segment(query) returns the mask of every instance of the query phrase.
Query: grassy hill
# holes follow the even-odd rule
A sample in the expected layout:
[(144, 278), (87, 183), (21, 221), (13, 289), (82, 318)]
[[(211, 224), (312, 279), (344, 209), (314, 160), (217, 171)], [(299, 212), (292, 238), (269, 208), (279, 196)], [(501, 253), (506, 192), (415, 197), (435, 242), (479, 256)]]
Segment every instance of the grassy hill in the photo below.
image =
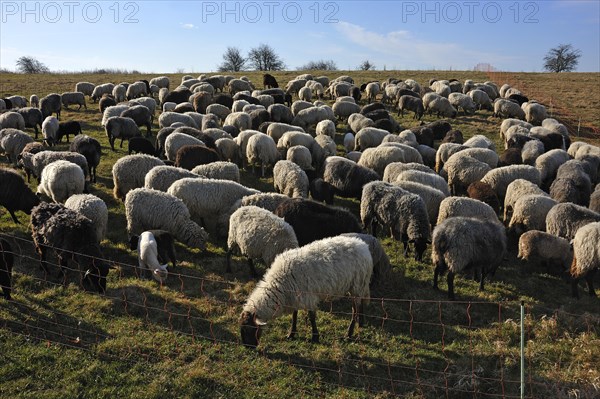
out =
[[(346, 341), (343, 337), (350, 319), (350, 300), (344, 299), (323, 304), (317, 318), (322, 344), (309, 344), (310, 326), (301, 311), (300, 336), (294, 341), (284, 340), (290, 321), (289, 315), (270, 322), (265, 331), (258, 351), (247, 350), (239, 344), (238, 318), (243, 303), (255, 285), (243, 258), (234, 258), (233, 273), (225, 274), (225, 240), (212, 240), (204, 254), (177, 244), (178, 264), (163, 287), (136, 275), (136, 254), (128, 249), (124, 206), (112, 197), (112, 164), (127, 153), (126, 145), (111, 152), (96, 104), (88, 102), (88, 110), (63, 110), (60, 120), (79, 120), (85, 133), (98, 139), (104, 148), (93, 193), (103, 199), (109, 208), (109, 229), (102, 249), (114, 268), (109, 274), (107, 294), (102, 296), (81, 290), (74, 271), (61, 278), (54, 272), (47, 276), (41, 271), (31, 240), (27, 215), (17, 214), (21, 224), (16, 226), (4, 209), (0, 215), (0, 232), (8, 237), (18, 255), (13, 273), (14, 301), (0, 301), (0, 398), (129, 397), (133, 398), (236, 397), (246, 398), (279, 397), (385, 398), (396, 396), (418, 398), (443, 397), (517, 397), (519, 392), (519, 302), (526, 302), (526, 394), (531, 397), (598, 397), (600, 390), (599, 300), (581, 292), (581, 300), (571, 299), (568, 284), (543, 268), (518, 261), (513, 247), (484, 292), (478, 291), (478, 284), (464, 276), (456, 279), (457, 302), (448, 302), (444, 280), (438, 293), (431, 288), (433, 270), (427, 250), (424, 264), (403, 257), (399, 243), (380, 237), (393, 266), (391, 278), (371, 291), (371, 304), (367, 309), (367, 326), (360, 329), (357, 340)], [(600, 85), (600, 74), (528, 74), (492, 75), (499, 86), (509, 79), (535, 91), (530, 97), (539, 98), (570, 125), (576, 127), (581, 116), (580, 139), (599, 144), (600, 102), (596, 88)], [(127, 83), (157, 75), (38, 75), (0, 74), (0, 96), (71, 92), (78, 81)], [(464, 71), (341, 71), (321, 73), (333, 77), (349, 73), (359, 83), (391, 77), (412, 78), (425, 86), (430, 78), (484, 81), (490, 79), (487, 73)], [(501, 120), (482, 110), (474, 116), (461, 116), (450, 122), (466, 136), (483, 134), (493, 139), (500, 153), (503, 147), (498, 134)], [(242, 171), (242, 184), (272, 192), (272, 177), (260, 178), (248, 171)], [(282, 86), (301, 71), (273, 73)], [(336, 198), (336, 204), (358, 212), (358, 201)], [(409, 116), (397, 119), (405, 129), (419, 124)], [(263, 83), (260, 72), (245, 72), (258, 87)], [(339, 151), (346, 124), (339, 124), (337, 138)], [(170, 74), (173, 88), (183, 74)], [(425, 115), (426, 122), (437, 118)], [(65, 142), (58, 149), (67, 149)]]

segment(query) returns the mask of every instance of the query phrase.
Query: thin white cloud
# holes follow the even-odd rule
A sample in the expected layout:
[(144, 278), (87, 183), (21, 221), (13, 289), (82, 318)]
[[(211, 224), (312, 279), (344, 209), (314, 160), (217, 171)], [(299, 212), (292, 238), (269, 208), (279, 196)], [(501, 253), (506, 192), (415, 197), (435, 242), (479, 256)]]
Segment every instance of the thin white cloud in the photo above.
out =
[[(353, 43), (369, 50), (369, 52), (382, 58), (388, 59), (395, 64), (403, 65), (408, 68), (416, 68), (431, 67), (442, 68), (449, 67), (470, 69), (479, 62), (500, 63), (516, 59), (516, 57), (507, 56), (474, 49), (466, 48), (456, 43), (446, 42), (436, 42), (420, 39), (410, 32), (405, 30), (393, 31), (383, 34), (369, 31), (362, 26), (342, 21), (335, 25), (336, 30)], [(361, 52), (362, 48), (355, 50), (355, 54)]]
[(197, 28), (194, 24), (190, 23), (182, 23), (181, 26), (184, 29), (188, 29), (188, 30)]

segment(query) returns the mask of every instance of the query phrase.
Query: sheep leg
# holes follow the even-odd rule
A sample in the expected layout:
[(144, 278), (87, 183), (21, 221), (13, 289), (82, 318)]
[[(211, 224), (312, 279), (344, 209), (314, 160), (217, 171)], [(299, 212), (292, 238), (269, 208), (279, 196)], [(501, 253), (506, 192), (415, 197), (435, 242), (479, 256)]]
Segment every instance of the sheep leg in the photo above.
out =
[(587, 274), (585, 278), (587, 283), (589, 296), (591, 297), (595, 297), (596, 295), (593, 285), (593, 278), (595, 274), (597, 269), (591, 269)]
[(231, 273), (231, 257), (233, 249), (234, 248), (229, 248), (226, 255), (226, 273)]
[(445, 265), (443, 261), (441, 261), (436, 264), (436, 266), (434, 270), (433, 287), (435, 290), (439, 290), (438, 285), (438, 277), (439, 275), (443, 275), (445, 269)]
[(248, 263), (250, 271), (251, 274), (254, 279), (255, 277), (256, 279), (257, 275), (253, 262), (252, 258), (248, 258)]
[(479, 289), (480, 291), (484, 291), (484, 284), (485, 274), (481, 269), (480, 274), (481, 272), (480, 279), (480, 285)]
[(123, 143), (124, 139), (125, 138), (121, 137), (120, 149), (121, 148), (123, 147)]
[(571, 281), (572, 295), (575, 298), (579, 299), (578, 288), (578, 278), (573, 277)]
[(16, 217), (14, 210), (9, 210), (9, 212), (13, 221), (15, 222), (13, 223), (19, 224), (20, 224), (20, 223)]
[(319, 343), (319, 334), (316, 323), (316, 311), (309, 311), (308, 314), (312, 329), (312, 335), (311, 342), (315, 343)]
[(47, 266), (46, 255), (47, 255), (46, 250), (43, 246), (40, 246), (39, 249), (41, 266), (42, 270), (46, 273), (44, 274), (48, 274), (48, 270)]
[(350, 324), (348, 328), (347, 335), (348, 339), (352, 338), (354, 332), (355, 326), (358, 316), (357, 312), (356, 301), (353, 301), (352, 306), (352, 316)]
[(448, 298), (453, 301), (454, 299), (455, 301), (454, 288), (454, 273), (451, 271), (449, 271), (447, 276), (448, 294)]
[(265, 175), (265, 166), (264, 162), (261, 162), (261, 177), (263, 177), (264, 179)]
[(297, 320), (298, 310), (295, 310), (292, 314), (292, 322), (290, 330), (287, 336), (286, 335), (286, 339), (291, 340), (295, 339), (297, 332)]

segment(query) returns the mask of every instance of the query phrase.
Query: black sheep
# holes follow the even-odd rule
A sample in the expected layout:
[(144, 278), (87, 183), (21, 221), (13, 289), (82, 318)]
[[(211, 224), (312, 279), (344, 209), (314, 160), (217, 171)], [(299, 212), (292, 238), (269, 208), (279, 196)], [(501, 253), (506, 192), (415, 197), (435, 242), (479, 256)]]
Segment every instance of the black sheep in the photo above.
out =
[(226, 125), (222, 127), (222, 130), (226, 131), (229, 134), (234, 138), (238, 136), (240, 132), (239, 133), (239, 129), (235, 126), (230, 125)]
[(354, 99), (357, 105), (361, 98), (361, 92), (359, 87), (353, 87), (350, 94)]
[(266, 134), (269, 126), (272, 122), (268, 121), (260, 124), (257, 130), (261, 132)]
[(263, 86), (265, 89), (272, 88), (278, 88), (279, 86), (275, 78), (271, 75), (267, 73), (263, 75)]
[(103, 95), (99, 102), (99, 109), (102, 114), (105, 110), (110, 106), (118, 105), (114, 97), (110, 95), (106, 95)]
[(188, 112), (197, 112), (194, 107), (194, 106), (189, 103), (180, 103), (182, 104), (178, 104), (173, 110), (173, 112), (180, 113), (182, 114)]
[(173, 102), (176, 104), (184, 103), (185, 102), (189, 102), (189, 97), (193, 94), (190, 90), (186, 88), (187, 89), (176, 90), (172, 91), (167, 94), (163, 100), (163, 101), (162, 105), (167, 102)]
[(539, 139), (544, 145), (545, 152), (555, 149), (565, 149), (565, 144), (564, 139), (562, 134), (558, 133), (542, 134), (530, 133), (530, 137)]
[(389, 119), (380, 119), (375, 121), (374, 127), (380, 129), (385, 130), (392, 134), (397, 132), (401, 130), (400, 125), (396, 124)]
[(203, 165), (222, 160), (214, 149), (201, 145), (185, 145), (178, 149), (175, 161), (175, 166), (190, 170), (199, 165)]
[(328, 205), (333, 205), (335, 190), (333, 186), (326, 182), (322, 178), (318, 178), (310, 181), (309, 188), (310, 194), (313, 200), (320, 202), (324, 202)]
[(509, 148), (499, 157), (498, 167), (507, 166), (515, 164), (522, 164), (523, 162), (521, 154), (521, 150), (517, 148)]
[(256, 98), (246, 94), (241, 93), (237, 93), (234, 97), (234, 100), (244, 100), (251, 104), (257, 105), (261, 105), (260, 101)]
[(424, 126), (420, 126), (410, 129), (415, 135), (417, 140), (418, 144), (426, 145), (432, 148), (434, 147), (434, 134), (432, 130), (426, 125)]
[(156, 154), (156, 150), (151, 142), (147, 138), (141, 137), (134, 137), (129, 140), (128, 145), (128, 154), (130, 155), (133, 153), (138, 153), (152, 155), (154, 156)]
[(451, 130), (447, 132), (442, 141), (444, 143), (450, 143), (463, 144), (464, 142), (464, 138), (462, 132), (459, 130)]
[(73, 142), (70, 145), (70, 151), (80, 153), (86, 158), (88, 166), (90, 178), (91, 182), (96, 182), (96, 171), (100, 161), (101, 153), (101, 146), (98, 140), (86, 135), (81, 135), (74, 138)]
[[(452, 128), (450, 124), (450, 123), (444, 120), (441, 120), (437, 121), (426, 124), (426, 126), (432, 130), (434, 135), (434, 140), (441, 140), (445, 137), (446, 133), (453, 129)], [(423, 122), (421, 125), (425, 125)]]
[(349, 160), (341, 158), (326, 161), (323, 177), (323, 180), (333, 186), (336, 195), (347, 198), (349, 197), (359, 199), (361, 198), (363, 186), (371, 181), (380, 180), (379, 175), (374, 171), (368, 168), (359, 165)]
[(517, 94), (511, 94), (508, 98), (509, 100), (514, 101), (519, 104), (520, 107), (523, 103), (530, 101), (529, 100), (526, 96), (525, 96)]
[(213, 103), (223, 105), (231, 109), (233, 105), (234, 100), (233, 99), (230, 95), (226, 94), (218, 94), (213, 97)]
[(95, 227), (91, 221), (77, 212), (60, 204), (44, 202), (32, 209), (31, 216), (31, 223), (32, 235), (36, 250), (40, 256), (42, 269), (48, 274), (47, 259), (46, 261), (48, 249), (53, 249), (57, 255), (62, 274), (65, 275), (69, 259), (75, 258), (80, 274), (78, 280), (90, 285), (100, 293), (104, 293), (106, 289), (106, 277), (110, 268), (102, 259), (102, 254), (96, 239)]
[(274, 213), (278, 216), (282, 218), (293, 227), (297, 237), (299, 246), (303, 246), (314, 241), (329, 237), (336, 236), (345, 233), (359, 233), (363, 232), (361, 225), (357, 217), (349, 211), (343, 208), (327, 206), (318, 202), (302, 198), (294, 198), (284, 201), (277, 207)]
[(77, 136), (82, 133), (81, 124), (77, 121), (68, 121), (66, 122), (60, 122), (58, 130), (56, 134), (56, 142), (61, 142), (63, 136), (66, 136), (67, 143), (69, 143), (69, 135)]
[(11, 278), (12, 270), (14, 262), (14, 255), (11, 247), (8, 242), (4, 239), (0, 237), (0, 286), (2, 289), (3, 295), (6, 300), (11, 300)]
[[(154, 237), (157, 244), (158, 259), (161, 264), (166, 264), (170, 261), (173, 267), (175, 267), (177, 262), (175, 252), (174, 243), (174, 239), (172, 235), (168, 232), (164, 230), (148, 230)], [(137, 249), (139, 239), (139, 235), (134, 235), (129, 239), (130, 249), (136, 251)]]
[(250, 112), (251, 122), (251, 129), (255, 130), (259, 129), (259, 126), (264, 123), (270, 121), (270, 116), (269, 112), (263, 109), (260, 109)]
[(360, 112), (363, 116), (373, 111), (380, 110), (386, 110), (385, 105), (380, 102), (373, 102), (362, 107)]
[(424, 106), (422, 100), (418, 98), (408, 95), (404, 95), (399, 97), (398, 104), (398, 115), (403, 116), (404, 109), (405, 110), (414, 112), (414, 119), (421, 119), (424, 113)]
[(11, 169), (4, 168), (0, 168), (0, 206), (4, 206), (7, 209), (13, 220), (16, 224), (20, 224), (15, 214), (16, 211), (22, 211), (29, 215), (33, 207), (39, 204), (39, 199), (26, 184), (22, 176), (17, 172)]
[(7, 111), (8, 110), (12, 109), (13, 107), (12, 101), (7, 98), (3, 98), (3, 99), (5, 103)]
[(156, 143), (156, 153), (155, 155), (160, 158), (165, 158), (165, 142), (167, 137), (176, 130), (176, 128), (170, 127), (165, 127), (161, 129), (160, 129), (158, 133), (157, 132)]
[(366, 117), (374, 121), (375, 122), (382, 119), (390, 119), (390, 115), (388, 111), (384, 109), (375, 109), (363, 114)]
[(146, 106), (142, 105), (134, 105), (127, 109), (122, 112), (120, 116), (130, 118), (134, 120), (137, 126), (145, 126), (147, 130), (147, 136), (150, 136), (151, 132), (152, 116), (151, 112)]
[(212, 102), (212, 94), (207, 92), (202, 91), (194, 95), (193, 104), (193, 111), (198, 112), (196, 113), (206, 114), (206, 109)]

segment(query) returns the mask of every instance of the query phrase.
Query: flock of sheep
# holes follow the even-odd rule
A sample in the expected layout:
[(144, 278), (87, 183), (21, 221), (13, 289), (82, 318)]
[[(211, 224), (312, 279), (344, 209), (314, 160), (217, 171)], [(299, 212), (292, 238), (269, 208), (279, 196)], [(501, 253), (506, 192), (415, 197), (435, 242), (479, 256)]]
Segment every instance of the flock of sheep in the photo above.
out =
[[(102, 152), (99, 140), (83, 133), (78, 121), (59, 122), (61, 108), (75, 105), (86, 108), (86, 96), (99, 105), (103, 125), (112, 151), (117, 140), (128, 142), (128, 153), (113, 164), (114, 197), (124, 202), (131, 248), (138, 251), (139, 267), (162, 283), (168, 278), (168, 262), (175, 264), (174, 241), (205, 251), (208, 237), (227, 237), (227, 272), (233, 253), (247, 256), (251, 275), (256, 276), (253, 260), (260, 260), (269, 268), (244, 305), (240, 321), (243, 344), (257, 346), (262, 325), (284, 312), (294, 312), (289, 337), (295, 337), (298, 309), (309, 310), (313, 341), (320, 339), (314, 316), (321, 298), (353, 295), (353, 311), (348, 333), (351, 337), (370, 295), (369, 286), (391, 273), (389, 261), (377, 237), (377, 227), (403, 243), (405, 256), (412, 252), (419, 262), (429, 244), (434, 270), (433, 286), (437, 289), (438, 277), (446, 272), (449, 298), (454, 299), (454, 275), (472, 271), (483, 290), (485, 275), (493, 274), (517, 240), (519, 258), (541, 262), (570, 278), (575, 297), (579, 278), (587, 279), (589, 294), (594, 296), (593, 277), (600, 263), (600, 148), (581, 142), (571, 142), (566, 126), (547, 116), (545, 107), (506, 84), (499, 88), (494, 83), (433, 79), (424, 86), (411, 79), (356, 84), (350, 76), (335, 77), (300, 75), (280, 89), (275, 78), (266, 73), (261, 91), (249, 79), (230, 76), (185, 76), (175, 89), (167, 76), (131, 83), (77, 83), (74, 92), (52, 93), (42, 98), (14, 96), (0, 100), (0, 147), (10, 163), (39, 180), (35, 195), (16, 168), (0, 167), (0, 201), (17, 224), (16, 210), (30, 214), (31, 233), (44, 270), (49, 271), (45, 256), (52, 247), (64, 268), (74, 251), (85, 283), (104, 293), (109, 266), (102, 258), (101, 243), (105, 236), (109, 214), (105, 202), (89, 193)], [(446, 118), (475, 114), (484, 108), (502, 119), (498, 129), (505, 148), (500, 156), (490, 138), (478, 134), (468, 139), (446, 119), (403, 130), (389, 111), (411, 111), (418, 120), (427, 112)], [(240, 184), (240, 170), (260, 167), (262, 176), (272, 169), (274, 193), (266, 193)], [(5, 298), (10, 299), (12, 258), (9, 241), (0, 240), (0, 280)], [(334, 196), (360, 199), (360, 219), (347, 209), (333, 206)], [(68, 151), (55, 151), (49, 148), (74, 135)], [(157, 110), (159, 130), (154, 143), (149, 139)], [(336, 125), (347, 126), (347, 133), (340, 134)], [(43, 134), (43, 144), (37, 141), (39, 127)], [(363, 96), (368, 104), (358, 105)]]

